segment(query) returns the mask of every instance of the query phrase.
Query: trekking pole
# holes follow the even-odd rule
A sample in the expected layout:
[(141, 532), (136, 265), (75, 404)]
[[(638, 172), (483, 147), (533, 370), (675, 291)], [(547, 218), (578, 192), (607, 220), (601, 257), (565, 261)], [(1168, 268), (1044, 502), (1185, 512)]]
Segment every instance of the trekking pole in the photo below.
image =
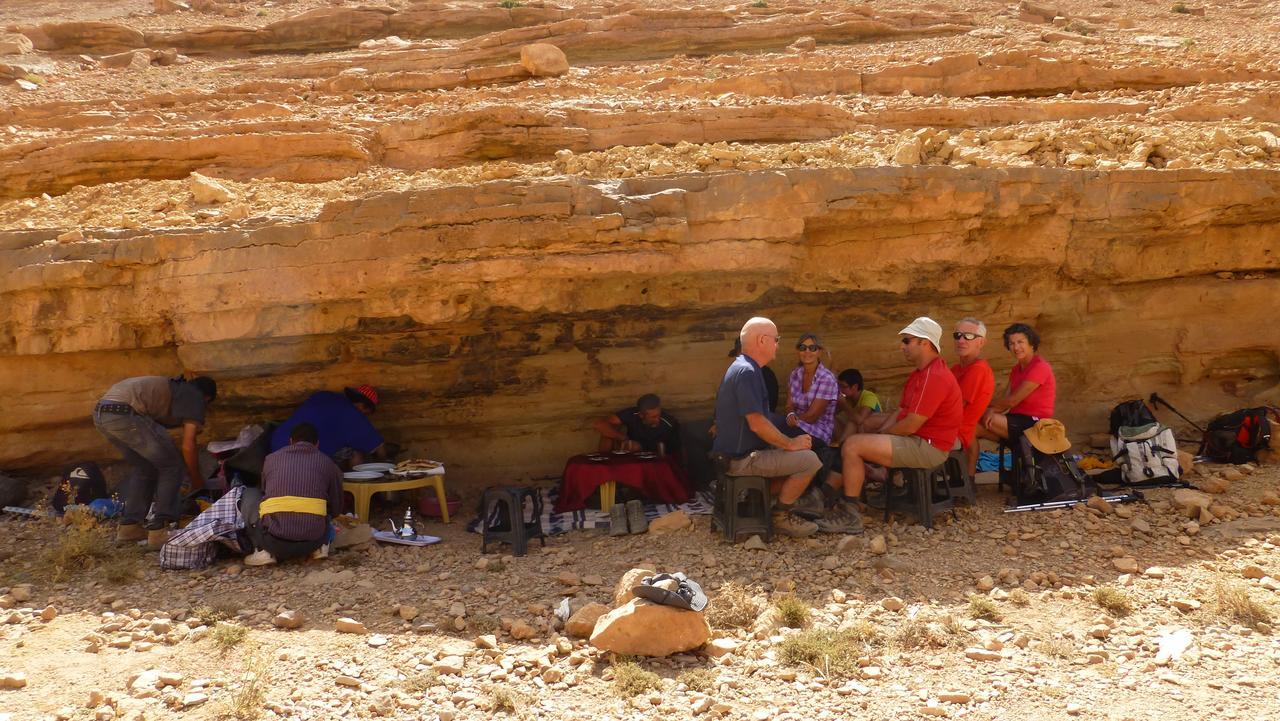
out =
[(1157, 394), (1153, 392), (1150, 396), (1149, 401), (1153, 406), (1163, 405), (1202, 433), (1206, 430), (1179, 411), (1171, 405)]

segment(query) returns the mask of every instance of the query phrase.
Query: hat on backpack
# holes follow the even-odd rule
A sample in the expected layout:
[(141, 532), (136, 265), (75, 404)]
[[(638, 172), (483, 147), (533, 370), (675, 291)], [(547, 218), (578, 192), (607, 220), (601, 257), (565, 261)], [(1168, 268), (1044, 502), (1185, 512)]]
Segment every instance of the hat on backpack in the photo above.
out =
[(1041, 419), (1023, 433), (1034, 448), (1043, 453), (1054, 455), (1067, 451), (1071, 446), (1065, 426), (1059, 421), (1055, 419)]

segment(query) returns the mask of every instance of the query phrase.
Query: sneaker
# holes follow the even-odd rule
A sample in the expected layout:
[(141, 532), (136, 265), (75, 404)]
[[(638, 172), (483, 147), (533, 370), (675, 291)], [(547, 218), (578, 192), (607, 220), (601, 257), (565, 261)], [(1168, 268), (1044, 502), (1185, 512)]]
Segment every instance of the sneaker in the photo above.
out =
[(311, 554), (311, 559), (316, 560), (324, 559), (328, 557), (330, 548), (330, 544), (323, 544)]
[(141, 524), (133, 523), (125, 524), (123, 523), (118, 526), (116, 537), (116, 543), (131, 543), (143, 540), (147, 538), (147, 533)]
[(791, 512), (799, 517), (813, 520), (823, 516), (826, 510), (825, 497), (821, 489), (815, 487), (808, 490), (792, 505)]
[(625, 505), (626, 519), (629, 532), (633, 534), (645, 533), (648, 529), (648, 521), (645, 514), (644, 505), (640, 500), (630, 500)]
[(772, 523), (774, 530), (781, 534), (793, 537), (803, 537), (812, 535), (817, 532), (818, 528), (817, 524), (802, 518), (788, 511), (773, 512)]
[(624, 504), (619, 503), (613, 505), (610, 509), (610, 536), (616, 536), (627, 535), (628, 531), (627, 516), (627, 510)]
[(843, 502), (838, 502), (832, 507), (820, 518), (816, 519), (816, 524), (820, 533), (859, 534), (863, 532), (863, 524), (861, 514), (855, 509)]
[(247, 566), (262, 566), (276, 563), (276, 559), (272, 554), (265, 550), (258, 550), (244, 558), (244, 564)]

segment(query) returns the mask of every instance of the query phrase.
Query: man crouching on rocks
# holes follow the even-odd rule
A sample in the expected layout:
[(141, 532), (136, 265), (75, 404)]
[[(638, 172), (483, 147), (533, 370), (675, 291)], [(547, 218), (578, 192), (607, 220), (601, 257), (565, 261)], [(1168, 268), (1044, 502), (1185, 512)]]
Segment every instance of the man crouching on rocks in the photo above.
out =
[[(92, 417), (98, 431), (120, 451), (133, 468), (133, 475), (125, 490), (123, 518), (117, 532), (117, 542), (131, 542), (147, 538), (151, 548), (158, 549), (167, 538), (169, 527), (179, 519), (184, 470), (195, 489), (202, 487), (203, 480), (199, 471), (196, 438), (205, 421), (206, 409), (217, 396), (217, 385), (212, 379), (202, 376), (189, 380), (159, 376), (143, 376), (122, 380), (111, 387), (96, 404)], [(182, 427), (181, 454), (166, 429)], [(142, 525), (154, 500), (156, 510), (145, 530)]]
[(811, 449), (811, 436), (788, 437), (769, 419), (768, 398), (761, 368), (775, 358), (780, 337), (775, 324), (767, 318), (754, 317), (745, 324), (740, 334), (742, 352), (727, 369), (718, 391), (715, 414), (717, 429), (712, 451), (729, 459), (728, 474), (735, 476), (760, 476), (772, 479), (783, 478), (772, 520), (774, 528), (781, 533), (796, 537), (811, 535), (819, 530), (819, 525), (793, 514), (790, 507), (803, 493), (823, 463)]
[(315, 426), (304, 422), (294, 426), (290, 432), (289, 444), (267, 456), (264, 463), (261, 488), (246, 488), (239, 502), (247, 533), (257, 549), (243, 560), (246, 566), (260, 566), (310, 555), (314, 558), (326, 558), (333, 534), (330, 520), (341, 513), (343, 498), (341, 469), (318, 448), (319, 436)]

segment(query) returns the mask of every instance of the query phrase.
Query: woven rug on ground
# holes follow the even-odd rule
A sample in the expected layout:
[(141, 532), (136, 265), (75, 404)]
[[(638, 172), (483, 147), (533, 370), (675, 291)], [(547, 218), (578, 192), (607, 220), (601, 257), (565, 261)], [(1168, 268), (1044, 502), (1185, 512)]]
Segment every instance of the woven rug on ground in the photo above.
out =
[[(550, 511), (555, 505), (558, 488), (538, 488), (542, 497), (544, 510), (542, 518), (542, 527), (548, 536), (559, 535), (573, 530), (594, 529), (608, 529), (610, 525), (610, 515), (597, 509), (588, 509), (557, 514)], [(708, 515), (712, 513), (712, 500), (709, 494), (701, 491), (694, 499), (682, 504), (661, 504), (649, 503), (645, 504), (645, 514), (648, 519), (652, 520), (677, 510), (682, 510), (689, 515)], [(467, 530), (474, 533), (480, 533), (480, 518), (477, 516), (468, 523)], [(491, 523), (495, 523), (499, 520), (495, 517), (490, 519)], [(533, 519), (526, 517), (526, 522)]]

